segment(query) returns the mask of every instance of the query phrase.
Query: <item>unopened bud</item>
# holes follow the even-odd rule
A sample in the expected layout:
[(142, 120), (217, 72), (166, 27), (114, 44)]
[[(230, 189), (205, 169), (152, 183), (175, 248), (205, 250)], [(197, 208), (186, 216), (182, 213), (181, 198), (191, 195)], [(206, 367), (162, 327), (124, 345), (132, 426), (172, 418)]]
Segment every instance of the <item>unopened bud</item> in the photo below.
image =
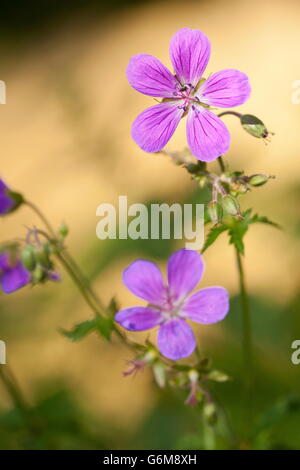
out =
[(158, 361), (154, 363), (153, 368), (153, 372), (155, 380), (157, 384), (160, 388), (164, 388), (166, 384), (166, 368), (164, 364), (162, 362)]
[(21, 259), (22, 263), (27, 270), (29, 271), (33, 271), (36, 265), (36, 261), (33, 247), (29, 245), (27, 246), (25, 246), (21, 254)]
[(264, 184), (268, 181), (269, 177), (267, 175), (261, 174), (255, 174), (251, 176), (250, 175), (248, 183), (252, 186), (260, 186)]
[(241, 121), (242, 126), (246, 132), (247, 132), (251, 135), (257, 138), (264, 138), (268, 137), (269, 133), (266, 127), (262, 121), (255, 116), (247, 114), (246, 115), (242, 115), (240, 119)]
[(210, 425), (211, 424), (215, 424), (217, 421), (217, 411), (216, 407), (214, 403), (206, 403), (203, 408), (203, 413), (204, 417)]
[(69, 232), (69, 230), (68, 226), (64, 223), (62, 223), (59, 229), (59, 234), (62, 238), (66, 238)]
[(36, 259), (40, 265), (46, 268), (50, 268), (51, 266), (51, 262), (49, 258), (49, 246), (48, 244), (44, 244), (35, 248), (35, 253)]
[(222, 218), (223, 213), (221, 205), (216, 201), (212, 201), (207, 204), (207, 209), (212, 223), (217, 225)]
[(44, 280), (45, 274), (43, 269), (42, 266), (38, 265), (37, 265), (32, 274), (32, 280), (33, 284), (37, 284), (42, 281)]
[(223, 208), (225, 212), (232, 216), (240, 216), (240, 207), (238, 202), (237, 199), (232, 196), (228, 194), (224, 196), (223, 196), (221, 200), (221, 203)]

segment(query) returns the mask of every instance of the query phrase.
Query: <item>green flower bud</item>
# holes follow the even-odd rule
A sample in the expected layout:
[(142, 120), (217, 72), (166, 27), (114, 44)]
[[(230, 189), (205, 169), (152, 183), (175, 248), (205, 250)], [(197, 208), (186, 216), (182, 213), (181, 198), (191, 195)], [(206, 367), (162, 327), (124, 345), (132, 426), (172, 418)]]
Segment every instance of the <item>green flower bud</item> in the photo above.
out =
[(34, 248), (32, 246), (28, 245), (23, 248), (21, 255), (21, 259), (22, 263), (24, 266), (28, 271), (32, 271), (35, 269), (36, 263)]
[(229, 380), (229, 379), (228, 375), (221, 371), (217, 370), (212, 370), (207, 376), (207, 378), (213, 381), (220, 382), (225, 382)]
[(214, 403), (206, 403), (203, 408), (203, 414), (208, 423), (212, 425), (216, 423), (217, 421), (217, 411), (216, 407)]
[(217, 225), (222, 218), (223, 213), (221, 205), (216, 201), (212, 201), (207, 204), (207, 209), (212, 223)]
[(153, 368), (153, 372), (155, 380), (157, 384), (160, 388), (164, 388), (166, 384), (166, 368), (164, 364), (160, 361), (158, 361), (154, 363)]
[(221, 200), (221, 203), (223, 208), (225, 212), (232, 216), (239, 216), (240, 214), (240, 207), (238, 202), (237, 199), (232, 196), (228, 194), (224, 196), (223, 196)]
[(46, 243), (35, 248), (35, 256), (38, 263), (42, 266), (48, 269), (49, 268), (51, 267), (51, 262), (49, 256), (49, 245)]
[(251, 176), (250, 175), (248, 183), (252, 186), (259, 186), (263, 185), (267, 182), (269, 178), (267, 175), (261, 174), (255, 174)]
[(64, 223), (62, 223), (59, 229), (59, 234), (63, 239), (66, 238), (69, 232), (69, 230), (68, 226)]
[(247, 114), (246, 115), (242, 115), (240, 119), (241, 121), (242, 126), (246, 132), (247, 132), (251, 135), (257, 138), (264, 138), (268, 137), (269, 133), (266, 127), (262, 121), (255, 116)]
[(45, 277), (45, 273), (43, 268), (42, 266), (38, 264), (32, 273), (32, 280), (33, 284), (37, 284), (42, 281), (43, 281)]

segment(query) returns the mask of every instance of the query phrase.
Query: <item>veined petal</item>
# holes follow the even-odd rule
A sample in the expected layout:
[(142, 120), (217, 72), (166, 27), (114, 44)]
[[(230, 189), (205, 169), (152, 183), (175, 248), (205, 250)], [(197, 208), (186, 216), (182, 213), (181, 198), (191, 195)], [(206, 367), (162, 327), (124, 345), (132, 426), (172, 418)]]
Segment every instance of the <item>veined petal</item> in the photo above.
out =
[(181, 249), (170, 256), (168, 263), (168, 277), (169, 289), (172, 300), (179, 300), (183, 298), (196, 287), (201, 279), (204, 269), (204, 264), (201, 255), (197, 252), (193, 250)]
[(247, 75), (235, 69), (227, 69), (215, 73), (208, 78), (200, 87), (196, 94), (201, 102), (210, 105), (224, 108), (237, 106), (242, 104), (250, 97), (251, 89)]
[(203, 324), (210, 324), (218, 322), (224, 319), (229, 310), (229, 296), (227, 290), (222, 287), (210, 287), (201, 290), (192, 295), (185, 303), (182, 308), (182, 311), (187, 318), (196, 322)]
[(178, 82), (172, 74), (156, 57), (146, 54), (138, 54), (131, 58), (127, 67), (127, 71), (126, 71), (128, 80), (131, 86), (138, 91), (146, 95), (155, 97), (172, 98), (178, 86)]
[(194, 334), (190, 326), (186, 322), (185, 320), (179, 319), (177, 318), (163, 324), (160, 326), (158, 334), (158, 348), (163, 355), (168, 358), (174, 360), (180, 359), (189, 356), (194, 350), (196, 346), (196, 342)]
[(130, 331), (142, 331), (150, 329), (158, 325), (162, 319), (160, 311), (151, 308), (143, 307), (133, 307), (131, 308), (125, 309), (118, 312), (115, 317), (115, 321), (119, 323), (122, 327)]
[(184, 101), (178, 101), (166, 102), (155, 105), (142, 112), (135, 120), (132, 127), (132, 137), (139, 146), (146, 152), (156, 152), (162, 149), (167, 143), (174, 133), (185, 110), (180, 107)]
[(123, 274), (123, 281), (126, 286), (132, 293), (154, 305), (158, 306), (163, 305), (166, 290), (160, 270), (155, 263), (145, 260), (137, 260), (130, 264)]
[(0, 281), (2, 289), (6, 294), (11, 293), (15, 291), (29, 283), (30, 279), (30, 274), (24, 267), (20, 261), (19, 263), (12, 267), (6, 269), (0, 276)]
[(196, 86), (202, 76), (210, 57), (210, 42), (205, 34), (200, 31), (187, 28), (183, 28), (176, 33), (171, 40), (170, 45), (170, 56), (177, 77), (182, 85), (189, 84)]
[(228, 130), (223, 121), (210, 111), (199, 105), (191, 107), (188, 113), (187, 120), (187, 140), (191, 151), (195, 157), (202, 161), (212, 161), (228, 151), (230, 140), (230, 135)]

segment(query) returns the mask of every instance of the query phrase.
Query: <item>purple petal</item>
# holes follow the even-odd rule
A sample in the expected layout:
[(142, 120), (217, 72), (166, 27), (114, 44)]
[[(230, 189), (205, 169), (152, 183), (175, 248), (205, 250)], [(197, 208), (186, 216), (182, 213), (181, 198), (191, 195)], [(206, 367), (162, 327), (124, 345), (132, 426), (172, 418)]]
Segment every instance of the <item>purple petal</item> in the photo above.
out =
[(222, 287), (210, 287), (201, 290), (192, 295), (186, 302), (182, 308), (182, 311), (185, 315), (189, 319), (202, 324), (209, 324), (218, 322), (224, 319), (229, 310), (229, 296), (227, 290)]
[(7, 186), (1, 178), (0, 181), (0, 215), (4, 215), (5, 214), (12, 209), (15, 203), (12, 198), (11, 198), (7, 195), (6, 191), (8, 188)]
[(197, 92), (197, 95), (200, 101), (206, 104), (219, 107), (231, 107), (241, 105), (250, 97), (251, 89), (247, 75), (235, 69), (226, 69), (213, 74), (203, 83)]
[(194, 350), (196, 346), (196, 342), (194, 334), (190, 326), (186, 322), (185, 320), (179, 319), (175, 319), (163, 324), (160, 328), (158, 334), (158, 348), (163, 355), (168, 358), (174, 360), (180, 359), (189, 356)]
[(1, 253), (0, 254), (0, 270), (3, 270), (8, 268), (9, 266), (9, 257), (8, 253), (4, 252), (3, 252)]
[(139, 54), (132, 57), (127, 67), (127, 77), (129, 82), (132, 87), (143, 94), (155, 97), (172, 98), (174, 97), (174, 93), (178, 87), (178, 82), (168, 69), (155, 57), (147, 54)]
[(168, 262), (168, 278), (169, 288), (172, 300), (177, 300), (181, 299), (194, 289), (199, 282), (202, 276), (204, 268), (204, 264), (201, 255), (197, 252), (192, 250), (182, 249), (172, 254)]
[(166, 291), (161, 273), (156, 264), (145, 260), (137, 260), (130, 264), (123, 274), (123, 281), (126, 286), (132, 293), (154, 305), (158, 306), (163, 305), (163, 301)]
[(52, 281), (55, 282), (60, 282), (61, 280), (61, 275), (55, 271), (49, 270), (47, 272), (47, 278)]
[(187, 28), (183, 28), (176, 33), (171, 40), (170, 47), (170, 56), (177, 77), (182, 85), (187, 84), (197, 85), (206, 67), (210, 57), (210, 43), (206, 35), (200, 31)]
[(135, 120), (132, 127), (132, 137), (139, 146), (146, 152), (156, 152), (162, 149), (167, 143), (175, 131), (184, 112), (184, 110), (179, 108), (182, 104), (182, 100), (175, 102), (167, 102), (158, 104), (148, 108), (139, 115)]
[(3, 291), (8, 294), (15, 291), (24, 286), (30, 282), (30, 274), (24, 267), (20, 261), (14, 266), (6, 269), (0, 276), (0, 281)]
[(190, 108), (187, 119), (187, 140), (191, 151), (195, 157), (202, 161), (212, 161), (228, 151), (230, 140), (230, 135), (228, 130), (224, 123), (215, 114), (201, 106), (194, 106)]
[(115, 317), (115, 321), (119, 323), (122, 327), (130, 331), (141, 331), (150, 329), (158, 325), (162, 318), (161, 313), (157, 310), (151, 308), (141, 307), (134, 307), (125, 309), (118, 312)]

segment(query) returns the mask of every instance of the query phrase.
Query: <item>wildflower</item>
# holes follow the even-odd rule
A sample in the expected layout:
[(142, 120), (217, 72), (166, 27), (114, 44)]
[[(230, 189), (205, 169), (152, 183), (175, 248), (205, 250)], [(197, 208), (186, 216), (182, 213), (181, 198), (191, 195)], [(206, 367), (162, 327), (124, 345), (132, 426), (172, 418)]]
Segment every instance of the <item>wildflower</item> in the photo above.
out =
[(196, 344), (194, 333), (186, 321), (187, 319), (204, 324), (211, 324), (222, 320), (228, 312), (229, 302), (227, 291), (221, 287), (211, 287), (200, 290), (190, 296), (191, 291), (195, 288), (202, 276), (204, 265), (201, 255), (194, 250), (181, 249), (170, 256), (168, 263), (168, 285), (165, 284), (160, 271), (156, 264), (145, 260), (137, 260), (130, 264), (123, 274), (123, 282), (132, 293), (148, 302), (148, 307), (133, 307), (119, 311), (114, 318), (121, 326), (130, 331), (143, 331), (158, 326), (158, 348), (165, 357), (174, 360), (189, 356), (194, 351)]
[(6, 215), (14, 210), (20, 205), (23, 200), (21, 195), (17, 193), (12, 192), (1, 178), (0, 181), (0, 216)]
[(162, 102), (143, 111), (135, 120), (132, 127), (132, 136), (136, 143), (146, 152), (156, 152), (161, 150), (167, 143), (175, 131), (182, 117), (187, 115), (187, 139), (191, 152), (201, 161), (211, 161), (228, 151), (230, 140), (230, 134), (224, 123), (210, 110), (210, 106), (225, 108), (243, 104), (248, 98), (251, 91), (247, 75), (235, 69), (226, 69), (213, 74), (206, 80), (202, 77), (210, 57), (210, 43), (205, 34), (198, 30), (183, 28), (176, 33), (171, 40), (170, 47), (170, 55), (172, 64), (175, 71), (175, 76), (155, 57), (147, 54), (138, 54), (131, 58), (127, 68), (128, 81), (133, 88), (146, 95), (163, 98)]
[(17, 255), (9, 250), (0, 253), (0, 284), (3, 291), (5, 294), (11, 293), (21, 288), (26, 285), (30, 282), (30, 274), (25, 268)]

